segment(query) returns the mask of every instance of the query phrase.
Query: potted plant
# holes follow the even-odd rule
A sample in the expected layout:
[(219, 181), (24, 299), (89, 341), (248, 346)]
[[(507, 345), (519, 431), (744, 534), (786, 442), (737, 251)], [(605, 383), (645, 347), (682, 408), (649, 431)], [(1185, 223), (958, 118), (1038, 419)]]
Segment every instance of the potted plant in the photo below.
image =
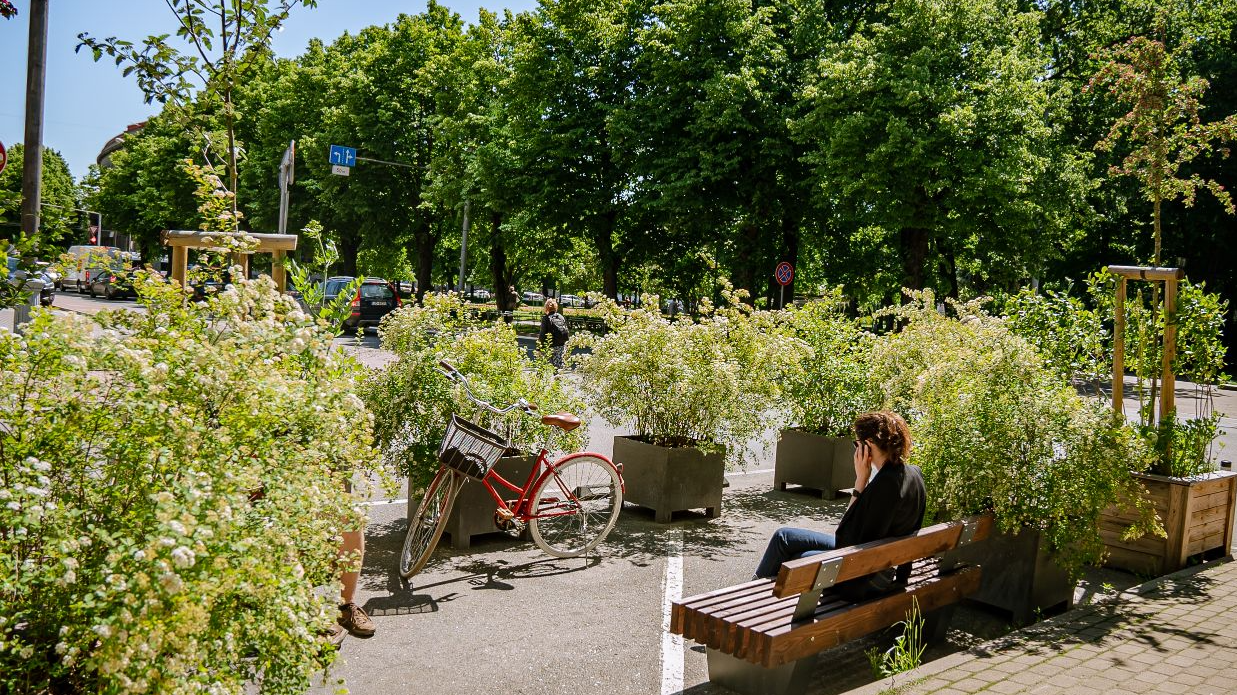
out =
[(991, 511), (1001, 533), (987, 542), (952, 553), (945, 562), (970, 561), (984, 566), (982, 587), (973, 599), (1009, 612), (1017, 623), (1024, 623), (1040, 612), (1072, 603), (1075, 576), (1084, 564), (1097, 564), (1103, 556), (1102, 511), (1119, 500), (1135, 500), (1134, 532), (1154, 529), (1154, 518), (1138, 499), (1142, 489), (1129, 471), (1146, 457), (1138, 435), (1099, 401), (1082, 397), (1071, 384), (1046, 365), (1038, 350), (980, 307), (982, 300), (964, 304), (952, 303), (954, 317), (937, 312), (932, 292), (911, 293), (912, 302), (896, 311), (904, 327), (875, 341), (872, 353), (872, 372), (890, 405), (908, 416), (915, 439), (912, 461), (922, 468), (929, 497), (929, 516), (939, 522)]
[[(1177, 409), (1161, 413), (1157, 423), (1154, 417), (1154, 399), (1149, 398), (1139, 406), (1139, 430), (1154, 453), (1147, 467), (1134, 473), (1146, 490), (1145, 501), (1153, 507), (1163, 526), (1163, 534), (1132, 539), (1121, 530), (1131, 511), (1123, 505), (1115, 505), (1104, 513), (1107, 566), (1155, 576), (1185, 567), (1190, 557), (1216, 553), (1227, 556), (1231, 545), (1237, 487), (1237, 473), (1217, 470), (1212, 454), (1219, 418), (1212, 404), (1215, 384), (1220, 380), (1227, 350), (1221, 337), (1229, 302), (1197, 285), (1182, 280), (1171, 320), (1176, 333), (1175, 354), (1171, 358), (1172, 372), (1193, 385), (1196, 407), (1191, 418)], [(1166, 332), (1168, 312), (1153, 312), (1142, 303), (1142, 293), (1126, 304), (1125, 325), (1126, 361), (1138, 378), (1140, 398), (1144, 390), (1140, 387), (1163, 368), (1162, 336)]]
[(856, 416), (879, 405), (879, 398), (868, 376), (867, 359), (873, 336), (843, 314), (844, 299), (839, 288), (826, 294), (824, 300), (805, 304), (802, 308), (791, 310), (789, 326), (811, 351), (794, 371), (788, 374), (783, 387), (783, 403), (794, 426), (780, 430), (776, 449), (774, 483), (775, 489), (784, 490), (789, 483), (819, 491), (827, 499), (835, 498), (838, 490), (851, 487), (855, 484), (850, 429)]
[[(552, 367), (543, 360), (529, 363), (510, 325), (501, 321), (487, 322), (471, 316), (457, 295), (426, 295), (423, 306), (407, 306), (387, 316), (378, 330), (384, 348), (395, 353), (397, 360), (368, 374), (361, 392), (375, 419), (375, 439), (387, 458), (408, 475), (408, 515), (414, 514), (421, 492), (438, 470), (437, 451), (451, 413), (457, 413), (499, 431), (520, 447), (531, 447), (548, 440), (552, 428), (521, 414), (495, 424), (478, 415), (476, 408), (436, 370), (440, 360), (447, 359), (467, 375), (478, 396), (499, 405), (524, 397), (547, 413), (561, 410), (582, 413), (584, 403), (568, 392)], [(468, 548), (473, 535), (501, 531), (494, 523), (495, 502), (481, 485), (465, 486), (452, 509), (447, 528), (454, 548)], [(536, 459), (518, 448), (495, 464), (499, 474), (518, 484), (523, 483)], [(581, 448), (587, 437), (586, 425), (567, 434), (555, 431), (556, 443), (569, 450)]]
[(583, 391), (595, 411), (611, 422), (630, 425), (636, 434), (614, 438), (614, 461), (624, 464), (625, 500), (653, 510), (656, 521), (669, 522), (674, 511), (703, 508), (710, 519), (720, 514), (725, 465), (741, 463), (748, 455), (747, 444), (770, 424), (780, 377), (797, 366), (807, 347), (785, 328), (786, 316), (779, 312), (755, 312), (742, 302), (742, 291), (722, 290), (727, 305), (715, 311), (708, 301), (701, 301), (699, 317), (680, 315), (673, 320), (660, 314), (657, 296), (644, 296), (640, 308), (626, 313), (612, 301), (597, 298), (610, 331), (604, 336), (575, 336), (574, 345), (589, 347), (590, 353), (578, 359)]

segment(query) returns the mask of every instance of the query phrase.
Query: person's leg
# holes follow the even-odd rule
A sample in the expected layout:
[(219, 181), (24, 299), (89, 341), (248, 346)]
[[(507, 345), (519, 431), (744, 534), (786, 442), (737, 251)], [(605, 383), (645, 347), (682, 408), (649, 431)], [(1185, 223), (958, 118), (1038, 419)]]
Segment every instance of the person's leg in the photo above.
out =
[(784, 527), (774, 533), (758, 566), (754, 576), (758, 578), (772, 578), (777, 576), (781, 564), (788, 560), (835, 549), (836, 545), (835, 537), (831, 534), (790, 527)]
[(362, 530), (344, 532), (339, 555), (347, 570), (341, 574), (341, 585), (340, 624), (352, 634), (358, 636), (369, 636), (375, 633), (374, 623), (355, 602), (355, 595), (364, 554), (364, 531)]

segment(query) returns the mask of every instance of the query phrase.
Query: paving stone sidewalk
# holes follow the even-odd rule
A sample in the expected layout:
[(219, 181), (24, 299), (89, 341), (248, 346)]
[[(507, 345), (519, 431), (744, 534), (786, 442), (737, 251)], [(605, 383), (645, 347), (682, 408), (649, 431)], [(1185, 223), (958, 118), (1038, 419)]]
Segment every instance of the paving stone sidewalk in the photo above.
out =
[(1215, 695), (1237, 692), (1237, 562), (1218, 561), (1179, 572), (1131, 589), (1110, 600), (1080, 608), (993, 641), (924, 665), (919, 669), (851, 691), (848, 695), (961, 695), (977, 693), (1052, 695), (1126, 695), (1148, 693)]

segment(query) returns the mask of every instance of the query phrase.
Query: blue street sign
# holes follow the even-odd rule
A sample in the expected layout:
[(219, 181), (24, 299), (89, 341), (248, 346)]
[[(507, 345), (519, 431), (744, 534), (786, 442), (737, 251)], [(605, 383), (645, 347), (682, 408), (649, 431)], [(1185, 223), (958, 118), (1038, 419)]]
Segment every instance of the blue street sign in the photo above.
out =
[(329, 155), (329, 164), (350, 167), (354, 165), (356, 158), (356, 149), (351, 147), (331, 145)]

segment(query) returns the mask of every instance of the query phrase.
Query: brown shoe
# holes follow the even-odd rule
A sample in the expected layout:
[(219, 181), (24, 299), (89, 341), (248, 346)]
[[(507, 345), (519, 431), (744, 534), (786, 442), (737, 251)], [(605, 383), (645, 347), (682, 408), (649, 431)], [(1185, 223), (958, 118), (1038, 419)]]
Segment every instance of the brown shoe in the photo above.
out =
[(328, 628), (323, 635), (324, 640), (333, 647), (339, 647), (342, 643), (346, 634), (347, 634), (343, 626), (339, 624), (335, 624)]
[(340, 604), (340, 616), (337, 622), (353, 636), (362, 637), (372, 636), (375, 632), (375, 624), (363, 610), (354, 603)]

